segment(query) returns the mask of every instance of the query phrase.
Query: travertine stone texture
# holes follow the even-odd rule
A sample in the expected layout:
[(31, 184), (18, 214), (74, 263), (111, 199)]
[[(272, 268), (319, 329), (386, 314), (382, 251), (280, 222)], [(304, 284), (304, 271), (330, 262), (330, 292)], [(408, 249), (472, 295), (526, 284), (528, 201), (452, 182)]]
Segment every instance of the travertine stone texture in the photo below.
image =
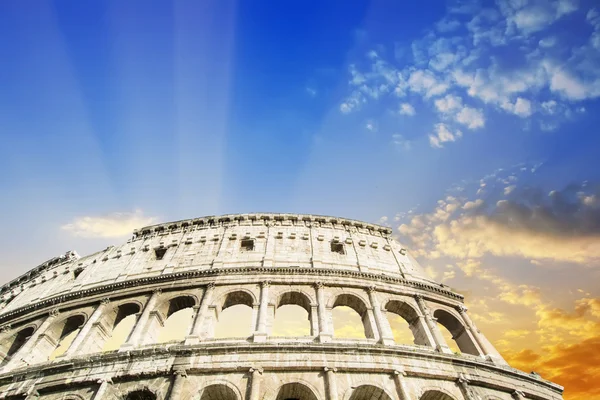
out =
[[(127, 242), (81, 258), (75, 251), (53, 259), (0, 288), (0, 399), (64, 399), (337, 400), (562, 399), (562, 387), (510, 367), (470, 319), (461, 295), (428, 279), (406, 249), (391, 237), (390, 228), (342, 218), (291, 214), (243, 214), (199, 218), (139, 228)], [(310, 335), (300, 337), (275, 337), (271, 334), (276, 308), (290, 303), (306, 309), (310, 323)], [(239, 303), (252, 308), (252, 324), (247, 337), (214, 338), (215, 327), (223, 310)], [(360, 315), (366, 338), (362, 340), (337, 338), (332, 323), (332, 308), (347, 305)], [(159, 334), (167, 318), (176, 311), (191, 308), (194, 314), (180, 340), (158, 344)], [(387, 316), (391, 312), (407, 320), (414, 337), (414, 345), (396, 344)], [(116, 350), (102, 351), (118, 323), (132, 314), (136, 324)], [(440, 324), (449, 330), (461, 351), (454, 355), (440, 331)]]

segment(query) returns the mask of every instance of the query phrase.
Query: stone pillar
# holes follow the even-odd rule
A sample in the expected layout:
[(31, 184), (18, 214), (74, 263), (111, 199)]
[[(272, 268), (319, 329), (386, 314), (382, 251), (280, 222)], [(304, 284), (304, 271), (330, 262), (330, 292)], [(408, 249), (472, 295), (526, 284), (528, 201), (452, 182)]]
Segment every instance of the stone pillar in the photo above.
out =
[(318, 305), (316, 304), (311, 304), (310, 320), (311, 326), (311, 336), (316, 337), (320, 336), (319, 335), (319, 322), (318, 318), (319, 316), (318, 309)]
[(474, 324), (467, 313), (467, 308), (462, 305), (458, 305), (457, 309), (466, 325), (469, 330), (481, 349), (483, 353), (486, 358), (490, 359), (497, 364), (508, 365), (501, 355), (481, 333)]
[[(4, 366), (4, 370), (12, 369), (20, 364), (22, 358), (27, 364), (33, 364), (41, 357), (46, 357), (50, 355), (51, 349), (41, 349), (37, 346), (39, 341), (43, 340), (45, 333), (58, 317), (59, 313), (58, 309), (54, 309), (32, 335), (28, 341), (14, 354), (9, 362)], [(36, 351), (33, 351), (34, 347)]]
[(262, 281), (261, 284), (261, 289), (260, 304), (259, 308), (257, 330), (254, 334), (254, 342), (262, 342), (266, 341), (267, 333), (267, 322), (269, 293), (270, 281)]
[(314, 286), (315, 286), (317, 300), (318, 304), (317, 304), (319, 320), (319, 342), (329, 342), (332, 338), (332, 334), (329, 328), (324, 297), (324, 285), (320, 282), (316, 282)]
[(394, 381), (399, 399), (402, 400), (410, 400), (407, 389), (406, 389), (404, 381), (404, 377), (407, 376), (405, 372), (401, 370), (395, 370), (393, 375)]
[(469, 385), (469, 381), (461, 374), (460, 373), (459, 377), (456, 382), (460, 389), (463, 396), (465, 400), (480, 400), (479, 396), (474, 395), (471, 391), (471, 389)]
[(261, 376), (263, 373), (263, 368), (256, 368), (252, 367), (249, 371), (251, 375), (251, 382), (250, 393), (248, 397), (249, 400), (259, 400), (260, 396)]
[(142, 342), (143, 338), (151, 313), (155, 308), (158, 301), (161, 295), (161, 289), (155, 289), (150, 297), (146, 303), (143, 310), (134, 327), (126, 343), (125, 343), (120, 347), (119, 352), (127, 351), (138, 346), (140, 342)]
[[(104, 314), (106, 309), (110, 303), (110, 299), (106, 298), (101, 300), (101, 302), (88, 320), (81, 329), (68, 349), (61, 357), (70, 357), (79, 353), (84, 354), (90, 353), (101, 350), (103, 343), (90, 343), (92, 345), (81, 346), (85, 343), (90, 341), (86, 340), (93, 335), (97, 339), (99, 335), (94, 335), (92, 331), (97, 330), (103, 330), (103, 328), (99, 326), (99, 321)], [(105, 334), (99, 336), (106, 336), (110, 335), (110, 332), (102, 332)], [(94, 341), (98, 342), (98, 340)]]
[(374, 315), (377, 328), (379, 335), (379, 342), (383, 344), (388, 345), (394, 344), (393, 334), (390, 327), (386, 317), (382, 313), (381, 307), (377, 295), (376, 287), (372, 286), (368, 288), (369, 296)]
[(203, 326), (207, 313), (208, 308), (212, 302), (213, 295), (215, 287), (215, 284), (211, 282), (206, 287), (204, 291), (202, 299), (199, 307), (194, 307), (195, 317), (190, 330), (190, 334), (185, 338), (185, 345), (198, 344), (203, 338)]
[(335, 374), (337, 372), (337, 368), (325, 367), (324, 370), (325, 370), (327, 387), (328, 393), (328, 400), (338, 400), (338, 395), (337, 384)]
[(516, 400), (525, 400), (526, 398), (525, 394), (522, 391), (516, 390), (512, 393), (512, 397)]
[(97, 381), (99, 385), (99, 387), (93, 397), (93, 400), (102, 400), (106, 398), (108, 399), (107, 392), (109, 391), (110, 387), (113, 383), (111, 379), (109, 378), (105, 378)]
[(174, 376), (173, 382), (168, 397), (169, 400), (178, 400), (182, 397), (182, 393), (183, 387), (187, 378), (187, 371), (183, 368), (179, 368), (174, 370), (173, 374)]
[(433, 317), (422, 296), (416, 295), (415, 297), (421, 312), (424, 316), (426, 324), (430, 331), (434, 340), (436, 350), (445, 353), (451, 354), (453, 353), (448, 346), (440, 331), (435, 318)]

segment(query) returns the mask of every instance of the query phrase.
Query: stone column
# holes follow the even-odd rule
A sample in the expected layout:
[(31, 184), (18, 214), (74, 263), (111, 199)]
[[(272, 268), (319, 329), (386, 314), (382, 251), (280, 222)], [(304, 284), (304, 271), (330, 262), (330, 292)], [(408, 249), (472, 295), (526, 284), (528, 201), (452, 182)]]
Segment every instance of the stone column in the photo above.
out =
[(209, 305), (212, 304), (212, 300), (215, 288), (215, 284), (211, 282), (206, 287), (204, 291), (200, 306), (198, 307), (194, 307), (195, 317), (191, 328), (190, 333), (185, 339), (185, 345), (197, 344), (204, 338), (202, 332), (203, 326)]
[(314, 284), (315, 287), (317, 300), (318, 304), (317, 304), (319, 319), (319, 342), (328, 342), (332, 339), (332, 335), (329, 328), (327, 318), (325, 302), (324, 297), (324, 286), (321, 281)]
[(312, 304), (310, 305), (311, 309), (310, 315), (311, 331), (311, 336), (316, 337), (320, 336), (319, 335), (319, 325), (318, 314), (319, 316), (318, 309), (318, 305), (316, 304)]
[[(43, 349), (38, 348), (37, 344), (44, 336), (49, 327), (54, 323), (59, 314), (59, 310), (54, 308), (42, 323), (39, 328), (37, 328), (28, 341), (14, 354), (9, 362), (4, 366), (4, 370), (11, 369), (19, 365), (22, 358), (27, 364), (32, 364), (36, 362), (38, 358), (49, 355), (52, 350), (48, 349), (41, 350)], [(34, 347), (36, 351), (33, 351)], [(44, 350), (50, 350), (47, 352)]]
[(393, 334), (390, 327), (386, 317), (383, 316), (377, 293), (376, 287), (372, 286), (368, 288), (369, 296), (374, 315), (377, 328), (379, 335), (379, 342), (383, 344), (388, 345), (394, 344)]
[(267, 322), (269, 293), (270, 281), (262, 281), (261, 284), (261, 289), (260, 304), (259, 308), (257, 330), (254, 334), (254, 342), (262, 342), (266, 341), (267, 333)]
[(337, 368), (325, 367), (326, 380), (328, 392), (328, 400), (338, 400), (338, 395), (337, 384), (335, 374), (337, 372)]
[(159, 299), (161, 295), (161, 289), (155, 289), (150, 297), (146, 303), (143, 310), (136, 323), (126, 343), (121, 346), (119, 350), (120, 352), (129, 350), (136, 347), (142, 340), (144, 334), (152, 311), (154, 310)]
[(93, 400), (103, 400), (106, 396), (107, 391), (111, 388), (110, 387), (113, 383), (111, 379), (109, 378), (104, 378), (97, 381), (99, 385), (99, 387), (93, 397)]
[[(79, 353), (80, 349), (82, 354), (91, 353), (102, 348), (102, 343), (93, 343), (91, 347), (82, 346), (90, 337), (90, 333), (93, 330), (101, 329), (98, 324), (110, 302), (111, 301), (107, 298), (101, 300), (101, 302), (88, 320), (81, 329), (72, 343), (62, 357), (70, 357)], [(105, 334), (110, 334), (110, 332), (105, 332)]]
[(261, 376), (263, 373), (263, 368), (256, 368), (252, 367), (249, 371), (251, 375), (251, 384), (250, 393), (248, 397), (249, 400), (259, 400), (260, 396)]
[(467, 313), (467, 308), (462, 305), (458, 305), (457, 309), (466, 325), (469, 330), (481, 349), (485, 356), (493, 361), (498, 364), (508, 365), (501, 355), (481, 333), (474, 324)]
[(173, 373), (174, 377), (173, 381), (168, 398), (170, 400), (179, 400), (181, 397), (184, 384), (187, 377), (187, 371), (183, 368), (176, 368)]
[(465, 400), (480, 400), (480, 398), (472, 393), (469, 385), (469, 381), (461, 374), (460, 373), (459, 377), (456, 382), (460, 389), (463, 396)]
[(426, 324), (430, 331), (435, 342), (435, 346), (438, 351), (445, 353), (452, 354), (452, 352), (448, 346), (439, 329), (437, 325), (436, 319), (432, 316), (430, 311), (426, 304), (421, 295), (416, 295), (415, 297), (421, 312), (424, 316)]
[(406, 375), (405, 371), (399, 370), (395, 370), (393, 375), (394, 381), (399, 399), (402, 400), (410, 400), (407, 389), (406, 388), (404, 382), (404, 378)]
[(522, 391), (516, 390), (512, 393), (513, 398), (517, 400), (525, 400), (526, 398), (525, 394)]

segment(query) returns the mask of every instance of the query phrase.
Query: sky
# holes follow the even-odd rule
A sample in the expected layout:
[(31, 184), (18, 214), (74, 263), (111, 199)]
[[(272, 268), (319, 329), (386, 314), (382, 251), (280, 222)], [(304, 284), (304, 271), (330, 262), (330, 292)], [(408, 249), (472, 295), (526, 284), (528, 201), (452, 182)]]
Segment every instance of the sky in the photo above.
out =
[(565, 399), (600, 399), (596, 382), (600, 372), (600, 135), (600, 7), (594, 1), (553, 0), (440, 1), (304, 1), (300, 2), (232, 1), (126, 1), (48, 2), (40, 0), (0, 2), (0, 187), (3, 258), (0, 262), (0, 276), (4, 282), (69, 249), (84, 255), (126, 240), (134, 228), (154, 223), (215, 214), (268, 211), (334, 215), (388, 225), (433, 277), (464, 294), (474, 321), (513, 366), (538, 373), (565, 386)]

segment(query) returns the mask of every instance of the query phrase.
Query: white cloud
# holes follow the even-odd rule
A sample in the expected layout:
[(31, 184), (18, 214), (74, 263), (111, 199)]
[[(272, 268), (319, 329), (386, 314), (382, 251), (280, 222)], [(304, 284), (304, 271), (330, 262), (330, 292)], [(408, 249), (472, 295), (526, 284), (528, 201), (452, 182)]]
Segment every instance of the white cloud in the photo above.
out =
[(426, 98), (431, 98), (429, 97), (440, 95), (447, 91), (449, 85), (446, 83), (438, 80), (432, 72), (428, 70), (415, 70), (410, 75), (408, 81), (408, 85), (411, 91), (422, 94)]
[(541, 103), (542, 110), (546, 113), (550, 115), (552, 115), (556, 113), (557, 112), (558, 104), (557, 102), (553, 100), (549, 100)]
[(351, 95), (346, 98), (344, 102), (340, 106), (340, 111), (345, 114), (349, 113), (359, 108), (361, 104), (365, 102), (364, 96), (358, 91), (354, 91)]
[(402, 115), (413, 116), (416, 114), (414, 107), (411, 104), (407, 103), (402, 103), (400, 106), (400, 111), (398, 112)]
[(564, 70), (555, 70), (552, 74), (550, 85), (550, 89), (555, 92), (557, 92), (568, 99), (573, 100), (581, 100), (588, 97), (587, 91), (585, 85), (576, 78)]
[(462, 137), (462, 133), (459, 129), (452, 133), (450, 129), (445, 123), (439, 123), (434, 126), (434, 133), (429, 135), (429, 142), (432, 147), (440, 148), (443, 147), (443, 143), (456, 141), (458, 138)]
[(444, 97), (434, 101), (435, 106), (439, 112), (446, 114), (456, 111), (462, 107), (462, 100), (460, 97), (453, 95), (449, 94)]
[(532, 109), (531, 103), (529, 100), (518, 97), (514, 104), (508, 101), (502, 104), (501, 103), (501, 108), (508, 112), (509, 112), (523, 118), (531, 116), (533, 112)]
[(556, 45), (557, 41), (556, 37), (546, 37), (548, 38), (540, 39), (538, 43), (540, 47), (544, 48), (548, 48), (553, 47)]
[(483, 111), (468, 107), (465, 107), (457, 113), (455, 119), (459, 123), (464, 124), (467, 128), (471, 130), (481, 128), (485, 125), (485, 119), (482, 112)]
[(134, 229), (141, 228), (156, 222), (158, 218), (145, 216), (141, 210), (136, 210), (132, 213), (114, 213), (104, 216), (87, 216), (75, 218), (73, 222), (61, 226), (61, 229), (66, 231), (75, 236), (89, 238), (100, 238), (119, 237), (131, 235)]
[(436, 29), (440, 32), (445, 33), (453, 31), (457, 29), (461, 26), (461, 24), (458, 20), (454, 19), (443, 18), (443, 19), (439, 21), (436, 25)]
[(365, 127), (368, 130), (372, 132), (377, 132), (378, 130), (377, 123), (374, 121), (370, 120), (366, 122)]

